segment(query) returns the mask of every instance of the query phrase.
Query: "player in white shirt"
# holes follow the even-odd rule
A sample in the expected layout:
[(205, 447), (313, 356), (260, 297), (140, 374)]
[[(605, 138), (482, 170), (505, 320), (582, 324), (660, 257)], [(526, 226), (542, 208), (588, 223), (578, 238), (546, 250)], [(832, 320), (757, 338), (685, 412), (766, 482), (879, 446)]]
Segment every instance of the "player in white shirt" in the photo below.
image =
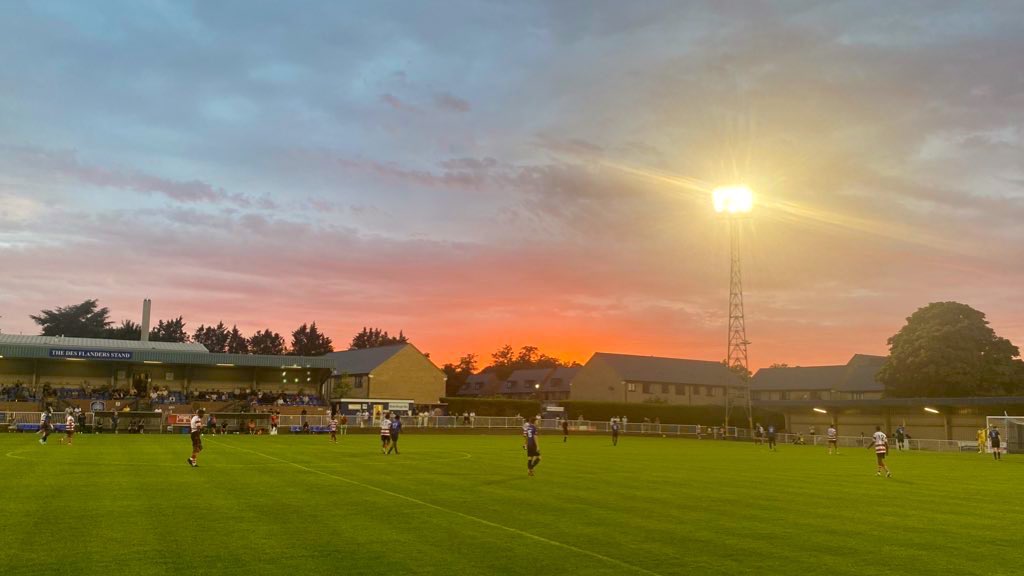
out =
[(836, 427), (832, 424), (830, 424), (827, 430), (828, 454), (838, 454), (838, 433)]
[(73, 413), (68, 409), (65, 413), (66, 418), (65, 437), (60, 439), (60, 444), (72, 445), (72, 441), (75, 430), (76, 421)]
[(888, 450), (888, 440), (886, 434), (882, 432), (880, 426), (876, 426), (876, 431), (872, 436), (873, 442), (869, 449), (873, 447), (876, 453), (877, 467), (876, 475), (880, 476), (884, 470), (887, 478), (891, 477), (891, 473), (887, 467), (885, 462), (885, 458)]
[(206, 411), (200, 407), (190, 420), (190, 434), (192, 442), (192, 455), (187, 461), (190, 466), (194, 467), (198, 467), (197, 460), (197, 456), (203, 450), (202, 440), (203, 417)]
[(389, 413), (382, 416), (380, 427), (380, 435), (382, 443), (382, 454), (386, 454), (391, 442), (391, 422)]

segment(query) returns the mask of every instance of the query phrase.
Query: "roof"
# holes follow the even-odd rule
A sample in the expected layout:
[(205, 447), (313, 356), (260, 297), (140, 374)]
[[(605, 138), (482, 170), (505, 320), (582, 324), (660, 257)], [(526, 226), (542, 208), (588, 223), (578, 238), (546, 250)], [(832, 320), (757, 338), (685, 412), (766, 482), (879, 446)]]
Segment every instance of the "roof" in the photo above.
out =
[(498, 380), (495, 372), (481, 372), (481, 373), (470, 375), (465, 382), (459, 389), (456, 394), (458, 396), (492, 396), (498, 394), (501, 384)]
[(320, 357), (285, 356), (211, 353), (200, 343), (180, 343), (150, 342), (104, 339), (13, 335), (0, 334), (0, 357), (34, 359), (67, 359), (69, 355), (55, 355), (54, 351), (74, 350), (119, 353), (107, 355), (79, 358), (86, 360), (161, 363), (176, 365), (191, 365), (288, 368), (295, 367), (329, 369), (333, 367), (332, 363)]
[(541, 391), (569, 391), (572, 380), (582, 367), (576, 366), (574, 367), (562, 367), (556, 368), (542, 385)]
[(841, 391), (876, 392), (884, 390), (884, 385), (877, 380), (876, 375), (886, 361), (886, 357), (869, 355), (855, 354), (846, 365), (839, 365), (808, 367), (777, 367), (760, 369), (750, 381), (751, 390), (818, 390)]
[(590, 362), (600, 359), (612, 368), (622, 380), (639, 382), (692, 384), (705, 385), (742, 385), (741, 379), (721, 362), (608, 353), (598, 352), (591, 358)]
[(330, 359), (334, 364), (335, 372), (339, 374), (368, 374), (405, 348), (413, 345), (405, 343), (385, 346), (328, 353), (323, 357)]
[(552, 368), (537, 368), (533, 369), (527, 369), (515, 370), (505, 381), (525, 382), (528, 381), (543, 382), (553, 370)]
[(208, 353), (208, 351), (202, 344), (193, 342), (187, 343), (176, 343), (130, 340), (123, 340), (88, 338), (23, 335), (0, 334), (0, 345), (10, 345), (52, 348), (73, 348), (115, 350), (152, 350), (186, 352)]
[(1011, 406), (1024, 406), (1024, 395), (1013, 397), (947, 397), (925, 398), (891, 398), (848, 400), (780, 400), (776, 401), (754, 400), (755, 405), (774, 409), (783, 408), (796, 408), (808, 410), (815, 408), (840, 409), (910, 408), (921, 408), (925, 407), (944, 408)]

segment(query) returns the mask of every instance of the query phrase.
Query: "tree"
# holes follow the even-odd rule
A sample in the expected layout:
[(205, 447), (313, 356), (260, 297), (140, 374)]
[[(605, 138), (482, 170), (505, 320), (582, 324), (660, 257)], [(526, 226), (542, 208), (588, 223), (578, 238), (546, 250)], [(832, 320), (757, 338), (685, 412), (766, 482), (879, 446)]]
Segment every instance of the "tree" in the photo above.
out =
[(106, 338), (118, 340), (141, 340), (141, 326), (130, 320), (123, 320), (120, 326), (107, 328), (105, 336)]
[(226, 352), (234, 354), (247, 354), (250, 352), (248, 339), (244, 337), (235, 324), (229, 334), (226, 346)]
[(378, 328), (364, 328), (352, 338), (349, 349), (360, 349), (371, 348), (395, 344), (408, 343), (408, 339), (401, 330), (397, 337), (390, 336), (387, 331), (383, 331)]
[(178, 317), (167, 321), (161, 320), (158, 323), (150, 332), (150, 341), (159, 342), (165, 342), (184, 343), (189, 341), (189, 336), (186, 332), (183, 317)]
[(90, 299), (78, 304), (61, 307), (50, 310), (41, 310), (39, 315), (30, 315), (31, 319), (41, 327), (41, 336), (57, 336), (95, 338), (102, 338), (106, 335), (108, 327), (113, 323), (109, 320), (109, 308), (98, 308), (98, 300)]
[(477, 359), (475, 354), (470, 353), (460, 358), (458, 364), (446, 363), (442, 368), (447, 377), (445, 393), (448, 398), (456, 395), (458, 391), (475, 371), (477, 367)]
[(248, 345), (251, 354), (270, 355), (282, 355), (286, 353), (285, 340), (281, 335), (268, 329), (256, 332), (249, 340)]
[(228, 342), (231, 334), (223, 323), (219, 321), (217, 326), (206, 326), (200, 325), (193, 334), (193, 341), (202, 344), (209, 351), (215, 353), (224, 353), (228, 351)]
[(491, 354), (493, 363), (483, 371), (491, 371), (495, 372), (499, 380), (506, 380), (515, 370), (541, 368), (553, 368), (570, 365), (554, 357), (541, 353), (536, 346), (524, 346), (516, 353), (510, 345), (506, 345)]
[(774, 363), (769, 366), (771, 368), (787, 368), (790, 366), (786, 363)]
[(291, 354), (303, 356), (320, 356), (334, 351), (331, 338), (319, 332), (315, 322), (308, 325), (304, 324), (294, 331), (293, 330), (292, 337)]
[(907, 318), (907, 324), (889, 339), (890, 353), (878, 376), (879, 380), (886, 385), (886, 395), (900, 397), (946, 397), (1007, 394), (1013, 393), (1022, 387), (1022, 378), (1018, 362), (1019, 349), (1008, 340), (997, 336), (989, 326), (984, 314), (964, 304), (953, 302), (936, 302), (919, 309)]

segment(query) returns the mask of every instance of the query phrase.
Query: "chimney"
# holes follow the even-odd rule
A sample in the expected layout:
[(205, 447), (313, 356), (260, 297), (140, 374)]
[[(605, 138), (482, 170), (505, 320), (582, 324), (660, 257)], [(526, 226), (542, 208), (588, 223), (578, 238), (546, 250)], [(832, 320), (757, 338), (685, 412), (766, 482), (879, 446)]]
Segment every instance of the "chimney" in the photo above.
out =
[(151, 302), (149, 298), (144, 299), (143, 306), (141, 330), (141, 342), (149, 342)]

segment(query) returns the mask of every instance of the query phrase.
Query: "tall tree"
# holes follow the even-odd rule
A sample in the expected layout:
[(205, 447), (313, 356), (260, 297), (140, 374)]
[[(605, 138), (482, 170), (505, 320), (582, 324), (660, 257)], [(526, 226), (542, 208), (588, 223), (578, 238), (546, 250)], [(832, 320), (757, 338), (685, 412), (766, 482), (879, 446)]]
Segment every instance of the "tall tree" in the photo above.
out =
[(278, 333), (267, 329), (263, 331), (258, 331), (249, 339), (248, 346), (251, 354), (270, 355), (282, 355), (286, 353), (285, 339)]
[(218, 353), (223, 353), (227, 352), (228, 342), (231, 335), (223, 322), (218, 322), (217, 326), (206, 326), (200, 325), (193, 334), (193, 341), (200, 343), (211, 352)]
[(352, 338), (349, 349), (360, 349), (371, 348), (395, 344), (407, 343), (408, 339), (401, 330), (397, 337), (390, 336), (387, 331), (383, 331), (378, 328), (364, 328)]
[(118, 340), (141, 340), (141, 326), (130, 320), (123, 320), (121, 325), (107, 328), (105, 336), (106, 338)]
[(81, 303), (62, 307), (58, 307), (52, 310), (42, 310), (39, 315), (30, 315), (31, 319), (41, 327), (41, 335), (48, 336), (58, 336), (96, 338), (103, 338), (108, 328), (112, 323), (109, 319), (109, 309), (105, 307), (99, 308), (97, 299), (89, 299)]
[(249, 340), (242, 335), (235, 324), (228, 336), (226, 351), (233, 354), (249, 354)]
[(292, 343), (290, 353), (295, 355), (306, 356), (320, 356), (334, 351), (332, 340), (318, 330), (315, 321), (309, 325), (304, 324), (297, 329), (292, 334)]
[(159, 342), (170, 342), (183, 343), (189, 341), (189, 336), (185, 330), (185, 324), (182, 316), (177, 317), (177, 318), (165, 321), (161, 319), (158, 323), (150, 332), (150, 341)]
[(878, 376), (880, 381), (885, 384), (887, 395), (902, 397), (943, 397), (1008, 394), (1013, 393), (1022, 388), (1018, 357), (1020, 350), (1008, 340), (997, 336), (989, 326), (984, 314), (964, 304), (953, 302), (937, 302), (921, 308), (908, 317), (906, 325), (896, 334), (889, 339), (890, 353)]
[(484, 371), (494, 371), (500, 380), (506, 380), (515, 370), (541, 368), (553, 368), (569, 365), (557, 358), (549, 356), (539, 351), (538, 347), (528, 345), (521, 347), (517, 353), (510, 345), (506, 345), (491, 354), (492, 362)]
[(450, 397), (455, 396), (458, 391), (467, 380), (475, 371), (477, 367), (477, 358), (475, 354), (470, 353), (460, 358), (458, 364), (446, 363), (442, 368), (447, 377), (446, 384), (446, 396)]

